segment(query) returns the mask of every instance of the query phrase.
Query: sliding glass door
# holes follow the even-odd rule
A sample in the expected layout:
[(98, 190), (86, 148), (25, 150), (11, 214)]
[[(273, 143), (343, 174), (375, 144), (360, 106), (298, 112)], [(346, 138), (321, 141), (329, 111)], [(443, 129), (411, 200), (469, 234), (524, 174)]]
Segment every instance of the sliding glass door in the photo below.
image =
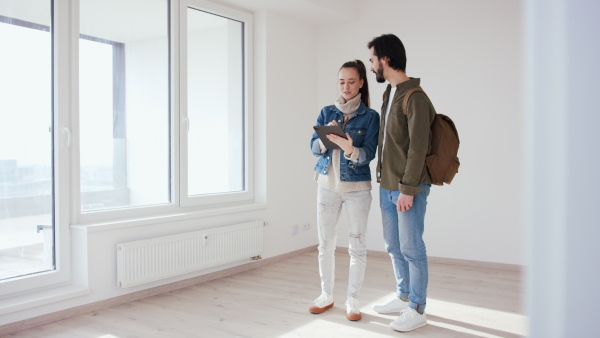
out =
[(0, 81), (0, 281), (55, 269), (54, 225), (53, 208), (54, 203), (53, 162), (53, 131), (51, 1), (47, 0), (27, 1), (0, 1)]

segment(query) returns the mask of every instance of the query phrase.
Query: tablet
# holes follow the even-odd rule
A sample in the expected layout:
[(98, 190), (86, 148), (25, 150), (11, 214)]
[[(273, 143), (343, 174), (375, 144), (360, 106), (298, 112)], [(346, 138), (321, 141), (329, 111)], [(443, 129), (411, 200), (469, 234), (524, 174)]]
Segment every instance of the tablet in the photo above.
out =
[(347, 138), (341, 126), (337, 125), (338, 126), (315, 126), (313, 127), (319, 137), (327, 149), (340, 149), (340, 147), (334, 143), (329, 140), (326, 135), (330, 134), (334, 134), (347, 139)]

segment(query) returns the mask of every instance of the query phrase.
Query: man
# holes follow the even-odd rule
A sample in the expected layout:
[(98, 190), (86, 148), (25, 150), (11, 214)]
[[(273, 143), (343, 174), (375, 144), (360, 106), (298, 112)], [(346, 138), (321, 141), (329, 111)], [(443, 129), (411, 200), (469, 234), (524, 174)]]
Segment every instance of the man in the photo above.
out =
[(435, 110), (424, 92), (415, 92), (410, 97), (406, 112), (402, 112), (402, 103), (407, 92), (413, 88), (420, 88), (420, 79), (407, 77), (405, 48), (399, 38), (394, 35), (386, 34), (375, 38), (367, 44), (370, 51), (371, 70), (375, 73), (377, 81), (382, 83), (387, 80), (389, 84), (383, 96), (378, 152), (377, 180), (380, 184), (380, 200), (385, 246), (391, 258), (397, 285), (396, 294), (385, 303), (375, 305), (374, 310), (380, 313), (400, 313), (399, 317), (389, 325), (395, 330), (405, 332), (427, 325), (425, 311), (428, 280), (428, 266), (425, 245), (423, 239), (424, 219), (431, 180), (424, 161), (430, 150), (430, 127), (435, 115)]

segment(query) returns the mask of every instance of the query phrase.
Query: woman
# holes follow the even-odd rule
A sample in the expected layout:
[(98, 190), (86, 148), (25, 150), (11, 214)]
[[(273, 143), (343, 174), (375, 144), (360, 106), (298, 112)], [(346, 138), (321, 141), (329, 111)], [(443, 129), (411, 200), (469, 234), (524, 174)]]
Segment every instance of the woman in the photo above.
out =
[(340, 95), (333, 105), (324, 107), (317, 120), (317, 126), (330, 125), (341, 125), (348, 139), (332, 134), (326, 135), (329, 140), (338, 145), (340, 149), (326, 149), (316, 133), (312, 133), (311, 150), (319, 159), (315, 167), (315, 179), (318, 183), (317, 209), (319, 245), (319, 268), (321, 280), (322, 293), (315, 301), (309, 311), (316, 314), (321, 313), (333, 306), (334, 266), (334, 251), (336, 247), (336, 228), (342, 205), (345, 204), (348, 221), (350, 265), (346, 307), (347, 311), (346, 318), (353, 321), (362, 319), (357, 297), (364, 278), (366, 262), (366, 247), (365, 238), (368, 214), (372, 200), (371, 193), (371, 174), (369, 163), (375, 156), (377, 147), (379, 127), (379, 114), (369, 107), (369, 94), (365, 65), (359, 60), (344, 63), (338, 73)]

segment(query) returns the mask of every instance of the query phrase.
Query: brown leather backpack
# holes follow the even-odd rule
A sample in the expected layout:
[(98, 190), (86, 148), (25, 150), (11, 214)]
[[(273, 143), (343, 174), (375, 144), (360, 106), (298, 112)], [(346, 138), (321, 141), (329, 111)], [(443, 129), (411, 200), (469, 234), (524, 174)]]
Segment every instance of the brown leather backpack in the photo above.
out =
[[(426, 158), (426, 164), (431, 177), (432, 183), (436, 185), (450, 184), (456, 174), (460, 165), (459, 159), (457, 155), (460, 141), (459, 140), (458, 133), (454, 123), (448, 116), (436, 113), (433, 121), (431, 125), (431, 149), (430, 153)], [(404, 115), (407, 115), (408, 100), (412, 93), (420, 91), (427, 95), (421, 88), (413, 88), (408, 91), (404, 98), (402, 107)]]

